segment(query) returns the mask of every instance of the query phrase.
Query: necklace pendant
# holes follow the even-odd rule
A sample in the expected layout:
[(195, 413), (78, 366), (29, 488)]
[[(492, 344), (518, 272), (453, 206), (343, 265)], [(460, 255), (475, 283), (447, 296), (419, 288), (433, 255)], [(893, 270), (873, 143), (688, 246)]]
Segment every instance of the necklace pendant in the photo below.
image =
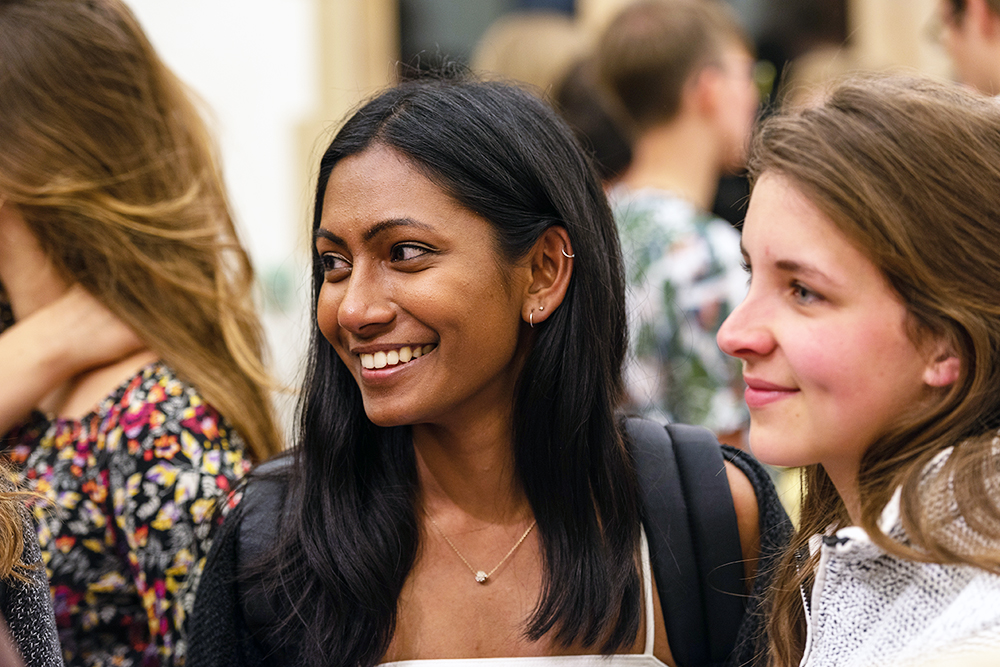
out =
[(475, 578), (476, 582), (481, 584), (485, 584), (488, 578), (487, 573), (481, 570), (475, 573)]

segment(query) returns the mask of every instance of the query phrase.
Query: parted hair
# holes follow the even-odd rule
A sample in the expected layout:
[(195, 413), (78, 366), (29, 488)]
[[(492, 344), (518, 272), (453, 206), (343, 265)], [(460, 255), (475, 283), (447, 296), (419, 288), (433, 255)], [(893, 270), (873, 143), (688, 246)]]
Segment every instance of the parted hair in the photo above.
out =
[[(749, 162), (753, 181), (769, 171), (787, 177), (879, 269), (908, 311), (910, 335), (916, 344), (932, 339), (946, 341), (960, 360), (959, 380), (935, 394), (929, 404), (900, 418), (867, 449), (860, 466), (859, 481), (862, 526), (885, 551), (904, 558), (937, 563), (963, 563), (1000, 573), (1000, 503), (996, 482), (1000, 477), (1000, 258), (995, 250), (1000, 246), (1000, 106), (996, 101), (953, 85), (917, 78), (877, 76), (850, 79), (836, 85), (818, 105), (774, 116), (757, 130)], [(773, 588), (769, 634), (774, 665), (798, 665), (805, 644), (805, 619), (799, 590), (813, 579), (815, 557), (803, 568), (795, 556), (807, 553), (810, 536), (851, 523), (844, 505), (826, 472), (819, 465), (806, 468), (800, 525)], [(901, 518), (906, 540), (884, 534), (877, 521), (895, 490), (901, 490)]]
[(625, 7), (609, 24), (598, 41), (596, 53), (600, 79), (619, 99), (634, 125), (634, 131), (641, 132), (653, 126), (671, 121), (679, 113), (684, 87), (700, 69), (716, 61), (728, 45), (738, 44), (753, 52), (752, 43), (737, 21), (731, 8), (720, 0), (644, 0)]
[(269, 399), (269, 382), (262, 362), (263, 336), (251, 299), (253, 275), (249, 259), (239, 242), (211, 142), (203, 121), (180, 82), (160, 60), (129, 9), (119, 0), (0, 0), (0, 196), (17, 207), (47, 254), (67, 278), (82, 285), (132, 329), (236, 428), (248, 445), (252, 458), (265, 459), (280, 448)]
[[(535, 337), (515, 389), (512, 432), (515, 471), (537, 519), (544, 569), (541, 596), (524, 632), (535, 640), (552, 631), (557, 643), (580, 644), (610, 653), (634, 640), (639, 626), (639, 581), (635, 558), (639, 540), (638, 490), (633, 466), (614, 413), (622, 392), (621, 369), (626, 344), (623, 272), (616, 229), (597, 175), (570, 132), (545, 103), (511, 84), (469, 81), (458, 77), (408, 81), (370, 100), (347, 121), (321, 159), (312, 229), (318, 229), (330, 174), (343, 159), (377, 145), (394, 149), (460, 204), (492, 224), (497, 239), (497, 261), (504, 266), (524, 257), (547, 228), (562, 225), (572, 239), (574, 270), (564, 301), (541, 326), (534, 327)], [(311, 665), (375, 665), (384, 654), (394, 633), (398, 599), (418, 549), (417, 471), (409, 427), (378, 428), (366, 416), (356, 381), (314, 323), (317, 298), (324, 279), (322, 257), (313, 254), (313, 321), (308, 370), (303, 386), (300, 429), (282, 536), (262, 568), (268, 587), (288, 602), (284, 622), (274, 629), (279, 642), (298, 644), (301, 662)]]

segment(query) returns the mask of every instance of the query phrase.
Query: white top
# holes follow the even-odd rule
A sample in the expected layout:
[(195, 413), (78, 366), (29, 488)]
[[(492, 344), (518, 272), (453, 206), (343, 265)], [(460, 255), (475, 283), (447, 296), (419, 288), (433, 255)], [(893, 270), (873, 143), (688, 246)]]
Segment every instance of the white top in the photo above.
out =
[[(914, 562), (889, 555), (872, 542), (868, 534), (858, 526), (839, 529), (834, 536), (814, 539), (813, 546), (822, 550), (807, 615), (808, 632), (805, 652), (799, 667), (868, 667), (937, 665), (1000, 665), (1000, 576), (969, 566)], [(894, 536), (900, 534), (898, 491), (881, 516), (880, 527)], [(975, 657), (989, 655), (985, 662), (968, 662)]]
[(386, 667), (495, 667), (502, 664), (519, 667), (668, 667), (653, 655), (654, 635), (654, 606), (650, 560), (647, 540), (644, 529), (641, 534), (641, 562), (645, 604), (644, 605), (646, 624), (645, 648), (643, 654), (581, 655), (528, 657), (479, 658), (465, 658), (410, 660), (382, 663)]

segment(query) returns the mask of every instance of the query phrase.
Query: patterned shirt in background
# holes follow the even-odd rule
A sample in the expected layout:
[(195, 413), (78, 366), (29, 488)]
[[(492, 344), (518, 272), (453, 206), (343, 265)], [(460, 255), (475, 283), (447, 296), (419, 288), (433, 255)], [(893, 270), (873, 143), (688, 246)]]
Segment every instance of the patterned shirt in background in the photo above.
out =
[(185, 649), (182, 633), (186, 612), (193, 604), (194, 584), (209, 549), (210, 532), (219, 519), (215, 508), (249, 467), (242, 454), (243, 443), (221, 416), (167, 366), (153, 363), (101, 402), (96, 410), (80, 420), (49, 419), (37, 413), (8, 436), (12, 459), (26, 484), (52, 501), (33, 506), (54, 602), (57, 624), (67, 665), (139, 667), (183, 665)]
[(744, 400), (740, 362), (723, 354), (716, 344), (716, 334), (722, 322), (746, 294), (747, 280), (741, 265), (740, 235), (728, 222), (703, 212), (669, 192), (653, 189), (630, 191), (620, 186), (609, 194), (620, 234), (625, 261), (630, 333), (630, 347), (625, 376), (632, 407), (651, 419), (706, 426), (719, 434), (743, 429), (749, 419)]

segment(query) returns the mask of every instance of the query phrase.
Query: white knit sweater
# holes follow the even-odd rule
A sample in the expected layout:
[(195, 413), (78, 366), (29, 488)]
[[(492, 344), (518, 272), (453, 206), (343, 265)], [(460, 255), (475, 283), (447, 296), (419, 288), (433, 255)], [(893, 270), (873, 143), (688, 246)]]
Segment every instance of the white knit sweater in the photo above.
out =
[[(814, 541), (821, 554), (808, 612), (808, 639), (801, 667), (870, 667), (967, 664), (972, 656), (980, 657), (985, 653), (996, 658), (974, 664), (1000, 665), (1000, 577), (970, 566), (928, 564), (899, 559), (886, 553), (872, 542), (866, 532), (858, 527), (849, 527)], [(899, 498), (898, 493), (882, 515), (881, 528), (899, 528)]]

